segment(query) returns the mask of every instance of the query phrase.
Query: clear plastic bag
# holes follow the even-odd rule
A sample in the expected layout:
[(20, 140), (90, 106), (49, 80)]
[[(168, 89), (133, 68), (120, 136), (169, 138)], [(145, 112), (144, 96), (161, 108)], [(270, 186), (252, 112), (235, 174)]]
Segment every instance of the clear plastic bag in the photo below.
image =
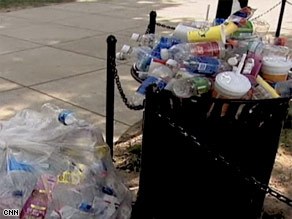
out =
[(109, 147), (105, 144), (102, 134), (99, 128), (76, 117), (71, 111), (67, 111), (46, 103), (39, 112), (27, 109), (20, 112), (8, 121), (0, 121), (0, 209), (19, 209), (21, 213), (20, 218), (34, 218), (71, 219), (94, 218), (111, 219), (118, 218), (125, 219), (130, 218), (132, 196), (121, 180), (116, 174), (110, 155)]

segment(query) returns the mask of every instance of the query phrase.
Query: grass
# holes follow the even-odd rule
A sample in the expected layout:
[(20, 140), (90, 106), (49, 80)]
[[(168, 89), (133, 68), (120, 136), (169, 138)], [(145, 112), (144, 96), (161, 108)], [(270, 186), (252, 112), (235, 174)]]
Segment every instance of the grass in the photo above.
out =
[(26, 7), (31, 6), (35, 7), (36, 6), (40, 6), (52, 3), (53, 3), (71, 2), (75, 0), (0, 0), (0, 8), (4, 9), (8, 8), (19, 7)]

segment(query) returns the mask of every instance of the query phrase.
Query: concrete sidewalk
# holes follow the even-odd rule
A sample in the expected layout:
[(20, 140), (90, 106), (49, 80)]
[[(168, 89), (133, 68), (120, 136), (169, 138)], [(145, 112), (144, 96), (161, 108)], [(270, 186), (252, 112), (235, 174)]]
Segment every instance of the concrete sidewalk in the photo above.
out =
[[(0, 119), (8, 118), (23, 108), (39, 109), (42, 104), (48, 102), (56, 104), (62, 107), (72, 109), (91, 122), (97, 124), (104, 130), (105, 116), (106, 80), (106, 39), (109, 34), (114, 34), (118, 40), (117, 46), (119, 50), (124, 43), (130, 43), (129, 37), (133, 32), (144, 33), (148, 23), (148, 15), (151, 10), (156, 10), (158, 14), (158, 20), (172, 25), (195, 19), (204, 18), (207, 6), (211, 4), (210, 18), (214, 18), (217, 6), (217, 0), (194, 1), (190, 0), (181, 1), (177, 0), (142, 1), (126, 0), (106, 0), (88, 3), (70, 3), (38, 8), (28, 9), (0, 14)], [(116, 93), (115, 114), (115, 136), (117, 137), (135, 122), (142, 118), (142, 112), (134, 112), (127, 109), (123, 104), (117, 91)], [(119, 72), (125, 92), (131, 97), (138, 85), (130, 75), (131, 62), (118, 63)], [(259, 9), (255, 14), (259, 14), (273, 6), (278, 1), (272, 0), (259, 1), (250, 0), (250, 5)], [(287, 5), (283, 26), (283, 32), (291, 37), (292, 6)], [(271, 30), (275, 30), (279, 11), (279, 7), (264, 17), (271, 25)], [(157, 33), (164, 33), (166, 31), (158, 28)]]

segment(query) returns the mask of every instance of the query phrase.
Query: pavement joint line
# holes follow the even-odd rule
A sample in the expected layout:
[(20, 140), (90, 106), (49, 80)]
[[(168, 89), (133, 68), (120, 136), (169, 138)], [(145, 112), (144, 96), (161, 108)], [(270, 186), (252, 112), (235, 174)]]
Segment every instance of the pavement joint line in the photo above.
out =
[[(13, 89), (5, 90), (0, 92), (0, 96), (3, 93), (18, 90), (25, 88), (33, 91), (47, 96), (51, 98), (55, 99), (73, 106), (89, 112), (102, 117), (106, 118), (106, 116), (100, 113), (98, 113), (94, 111), (78, 105), (62, 99), (49, 94), (45, 92), (39, 90), (30, 86), (23, 85), (17, 82), (15, 82), (9, 79), (3, 78), (5, 77), (0, 76), (0, 78), (9, 82), (19, 85), (20, 87), (15, 88)], [(122, 121), (115, 119), (113, 120), (123, 125), (130, 127), (131, 125)]]
[(93, 70), (85, 72), (79, 73), (73, 75), (65, 76), (60, 78), (54, 79), (48, 81), (36, 83), (36, 84), (29, 85), (25, 85), (23, 86), (29, 87), (33, 87), (41, 85), (50, 83), (55, 82), (61, 80), (63, 80), (76, 77), (92, 73), (99, 71), (104, 70), (107, 68), (105, 67), (102, 68)]
[[(19, 16), (12, 14), (12, 15), (8, 13), (7, 12), (7, 16), (19, 19), (24, 19), (28, 21), (30, 21), (33, 23), (31, 24), (42, 23), (40, 24), (52, 22), (60, 20), (72, 18), (76, 18), (84, 16), (84, 14), (82, 14), (74, 16), (72, 14), (72, 17), (68, 17), (70, 16), (63, 18), (59, 19), (55, 19), (46, 21), (40, 21), (42, 20), (35, 22), (35, 20), (34, 22), (35, 18), (30, 18)], [(45, 6), (43, 7), (34, 8), (32, 9), (37, 9), (47, 7)], [(30, 10), (28, 9), (23, 9), (26, 10)], [(54, 8), (53, 10), (55, 10)], [(49, 9), (50, 11), (50, 8)]]
[[(102, 117), (106, 118), (106, 116), (100, 113), (98, 113), (92, 110), (86, 108), (77, 104), (75, 104), (73, 103), (62, 99), (54, 96), (42, 91), (36, 89), (31, 87), (26, 87), (26, 88), (39, 93), (45, 95), (49, 97), (60, 101), (73, 106), (78, 108), (89, 112)], [(114, 121), (126, 126), (130, 127), (131, 125), (122, 121), (115, 119), (114, 120)]]
[(20, 38), (13, 36), (7, 35), (0, 32), (0, 35), (3, 36), (14, 39), (25, 41), (27, 42), (36, 44), (42, 46), (47, 46), (47, 45), (39, 43), (40, 42), (37, 42), (25, 39)]
[(47, 46), (47, 47), (60, 50), (63, 51), (64, 51), (77, 54), (80, 55), (86, 56), (92, 58), (103, 60), (103, 61), (107, 59), (102, 57), (101, 57), (88, 54), (80, 52), (75, 51), (68, 49), (63, 48), (52, 45), (51, 45)]
[(7, 55), (16, 53), (25, 51), (29, 50), (36, 49), (44, 47), (45, 46), (37, 45), (39, 46), (28, 48), (23, 49), (19, 50), (13, 51), (8, 52), (0, 53), (0, 57), (2, 55)]
[[(13, 91), (25, 88), (26, 87), (21, 86), (23, 87), (18, 87), (10, 89), (0, 91), (0, 97), (2, 93)], [(1, 79), (3, 79), (2, 77)]]

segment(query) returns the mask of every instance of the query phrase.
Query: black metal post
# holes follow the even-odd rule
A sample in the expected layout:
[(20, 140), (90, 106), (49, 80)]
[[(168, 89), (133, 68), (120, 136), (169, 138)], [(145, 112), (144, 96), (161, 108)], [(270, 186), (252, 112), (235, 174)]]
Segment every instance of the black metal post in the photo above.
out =
[(278, 37), (280, 36), (280, 34), (282, 23), (284, 12), (285, 10), (286, 0), (282, 0), (281, 8), (279, 17), (278, 24), (275, 36)]
[(116, 38), (112, 35), (109, 35), (107, 39), (107, 70), (106, 101), (106, 142), (109, 146), (111, 151), (111, 155), (113, 155), (113, 146), (114, 126), (114, 88), (115, 90), (114, 81), (115, 60), (116, 48), (116, 42), (117, 42)]
[(149, 32), (149, 33), (153, 34), (155, 33), (156, 19), (157, 15), (155, 11), (151, 11), (149, 15), (150, 15), (149, 26), (148, 24)]

